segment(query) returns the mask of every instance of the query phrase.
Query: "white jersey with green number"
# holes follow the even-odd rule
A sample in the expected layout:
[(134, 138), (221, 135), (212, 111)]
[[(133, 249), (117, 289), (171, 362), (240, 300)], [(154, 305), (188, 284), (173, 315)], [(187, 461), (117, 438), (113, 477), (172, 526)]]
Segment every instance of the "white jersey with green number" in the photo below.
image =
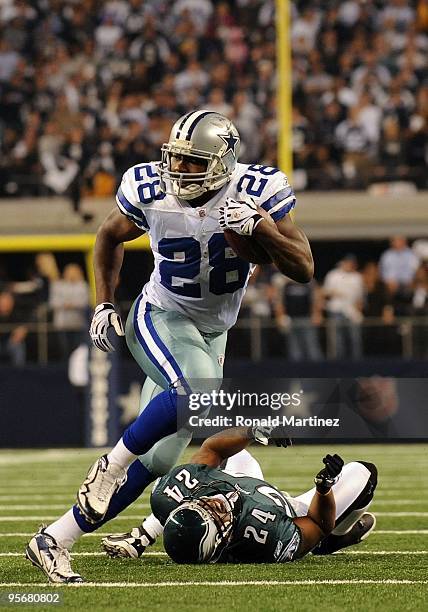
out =
[(122, 213), (140, 228), (148, 232), (154, 257), (154, 269), (150, 279), (143, 289), (144, 296), (149, 302), (162, 309), (176, 311), (188, 316), (202, 332), (221, 332), (230, 328), (236, 321), (241, 302), (248, 282), (251, 265), (237, 257), (226, 241), (222, 230), (219, 225), (219, 209), (228, 197), (238, 200), (248, 196), (270, 214), (275, 223), (283, 218), (295, 205), (295, 197), (286, 177), (278, 168), (258, 165), (237, 164), (230, 181), (205, 204), (196, 208), (172, 195), (167, 195), (160, 190), (160, 181), (156, 162), (133, 166), (125, 172), (116, 196), (117, 205)]

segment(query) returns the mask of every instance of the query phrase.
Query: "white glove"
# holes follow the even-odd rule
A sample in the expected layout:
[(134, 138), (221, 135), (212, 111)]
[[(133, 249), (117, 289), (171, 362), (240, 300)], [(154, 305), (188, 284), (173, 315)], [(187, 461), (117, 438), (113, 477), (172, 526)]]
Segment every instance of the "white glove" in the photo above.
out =
[(256, 204), (252, 201), (237, 201), (231, 198), (227, 198), (224, 206), (219, 209), (219, 223), (222, 229), (229, 229), (234, 231), (238, 234), (247, 236), (251, 236), (258, 224), (263, 218), (258, 212)]
[(90, 330), (90, 335), (93, 343), (96, 347), (105, 352), (112, 352), (116, 349), (114, 347), (108, 338), (108, 332), (112, 327), (118, 336), (124, 336), (125, 334), (122, 322), (120, 316), (115, 310), (114, 304), (108, 303), (103, 303), (96, 306), (92, 320)]
[(277, 447), (283, 446), (284, 447), (292, 446), (292, 440), (282, 425), (272, 426), (266, 425), (268, 426), (258, 426), (250, 427), (248, 431), (248, 436), (263, 445), (268, 446), (269, 440), (273, 440)]

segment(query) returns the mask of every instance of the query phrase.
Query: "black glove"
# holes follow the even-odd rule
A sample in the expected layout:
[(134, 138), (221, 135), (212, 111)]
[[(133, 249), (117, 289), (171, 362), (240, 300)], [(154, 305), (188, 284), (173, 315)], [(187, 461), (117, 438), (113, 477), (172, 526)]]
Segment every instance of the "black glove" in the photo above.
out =
[(319, 493), (324, 494), (328, 493), (331, 488), (337, 481), (343, 468), (344, 462), (342, 458), (336, 454), (332, 455), (328, 455), (322, 459), (325, 466), (316, 476), (314, 480), (316, 487), (316, 489)]
[(277, 447), (285, 447), (292, 446), (292, 440), (287, 434), (285, 430), (282, 426), (278, 426), (274, 427), (270, 426), (255, 426), (249, 428), (249, 436), (259, 443), (264, 445), (268, 445), (270, 439), (275, 443)]

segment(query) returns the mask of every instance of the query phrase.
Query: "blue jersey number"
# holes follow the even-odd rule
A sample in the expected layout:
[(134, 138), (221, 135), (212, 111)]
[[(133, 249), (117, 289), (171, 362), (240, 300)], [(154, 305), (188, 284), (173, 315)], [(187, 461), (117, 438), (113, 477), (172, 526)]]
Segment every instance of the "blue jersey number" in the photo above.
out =
[(226, 293), (233, 293), (244, 286), (249, 272), (249, 264), (236, 256), (226, 241), (222, 233), (212, 235), (208, 243), (209, 263), (213, 268), (210, 272), (209, 279), (209, 288), (210, 292), (216, 295), (222, 295)]
[(183, 238), (165, 238), (160, 241), (158, 245), (159, 253), (166, 259), (160, 263), (159, 267), (161, 280), (161, 284), (174, 293), (188, 297), (201, 298), (201, 289), (199, 283), (186, 282), (185, 279), (192, 280), (200, 273), (201, 253), (200, 243), (195, 239), (191, 237), (185, 237)]
[[(244, 191), (249, 195), (257, 197), (260, 197), (268, 182), (267, 178), (258, 177), (254, 174), (245, 173), (240, 179), (237, 186), (238, 193)], [(273, 167), (260, 165), (249, 165), (248, 170), (255, 173), (259, 173), (264, 176), (271, 176), (280, 171), (278, 169)]]
[(147, 164), (147, 165), (138, 166), (134, 168), (134, 174), (136, 182), (146, 181), (146, 182), (139, 184), (137, 188), (140, 202), (144, 204), (148, 204), (154, 200), (161, 200), (165, 198), (166, 194), (160, 191), (160, 181), (156, 172), (154, 172), (151, 166)]
[[(200, 272), (201, 262), (201, 247), (199, 242), (190, 236), (184, 238), (165, 238), (160, 241), (158, 247), (159, 253), (166, 258), (159, 266), (161, 280), (161, 284), (172, 292), (183, 296), (197, 298), (201, 298), (201, 287), (199, 282), (187, 282), (195, 279)], [(222, 295), (228, 293), (233, 293), (244, 286), (249, 272), (249, 264), (235, 256), (226, 241), (223, 234), (213, 234), (208, 243), (208, 261), (212, 268), (209, 273), (209, 291), (216, 295)]]

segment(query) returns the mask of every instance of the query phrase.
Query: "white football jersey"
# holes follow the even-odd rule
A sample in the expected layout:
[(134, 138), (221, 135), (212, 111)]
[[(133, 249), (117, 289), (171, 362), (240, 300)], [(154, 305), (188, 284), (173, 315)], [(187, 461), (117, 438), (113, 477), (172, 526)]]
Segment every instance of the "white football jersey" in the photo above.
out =
[(160, 183), (156, 161), (132, 167), (125, 172), (116, 196), (117, 205), (122, 213), (140, 228), (148, 232), (154, 257), (154, 269), (150, 279), (143, 289), (144, 297), (157, 307), (182, 313), (189, 317), (202, 332), (219, 332), (229, 329), (236, 321), (241, 303), (253, 266), (237, 257), (226, 241), (222, 230), (219, 225), (219, 209), (228, 197), (238, 200), (248, 195), (269, 214), (276, 223), (294, 207), (296, 200), (286, 176), (276, 168), (258, 165), (237, 164), (230, 181), (204, 205), (196, 208), (172, 195), (167, 195), (160, 190)]

